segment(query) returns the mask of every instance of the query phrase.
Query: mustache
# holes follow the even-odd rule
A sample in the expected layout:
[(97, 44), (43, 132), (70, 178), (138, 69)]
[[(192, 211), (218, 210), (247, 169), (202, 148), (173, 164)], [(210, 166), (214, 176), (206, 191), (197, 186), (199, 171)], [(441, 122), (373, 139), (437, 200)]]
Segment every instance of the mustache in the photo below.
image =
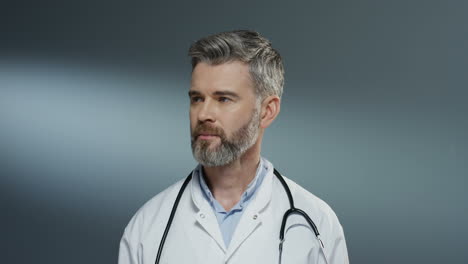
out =
[(222, 139), (225, 138), (225, 134), (223, 130), (221, 128), (212, 126), (205, 123), (204, 123), (197, 125), (193, 131), (192, 132), (192, 138), (193, 140), (197, 138), (198, 136), (202, 134), (206, 134), (218, 136)]

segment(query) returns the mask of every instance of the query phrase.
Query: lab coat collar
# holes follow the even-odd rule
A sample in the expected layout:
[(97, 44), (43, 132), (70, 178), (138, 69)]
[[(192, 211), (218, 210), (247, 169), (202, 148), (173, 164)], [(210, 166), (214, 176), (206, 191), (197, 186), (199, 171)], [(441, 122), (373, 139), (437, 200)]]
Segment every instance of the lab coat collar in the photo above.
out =
[(267, 206), (271, 199), (273, 179), (273, 166), (267, 159), (263, 159), (263, 166), (266, 166), (267, 171), (266, 175), (253, 198), (245, 210), (233, 235), (229, 248), (226, 249), (216, 216), (208, 201), (202, 196), (204, 195), (200, 187), (200, 184), (196, 169), (194, 169), (190, 186), (192, 199), (197, 209), (193, 212), (197, 221), (212, 238), (213, 238), (226, 254), (226, 262), (238, 248), (262, 222), (262, 215), (263, 209)]
[(192, 171), (192, 179), (190, 185), (191, 194), (192, 200), (196, 207), (196, 209), (193, 213), (196, 220), (200, 225), (216, 242), (221, 249), (226, 253), (226, 248), (216, 216), (208, 201), (203, 197), (203, 193), (200, 186), (199, 178), (197, 174), (197, 168)]
[(239, 247), (256, 229), (260, 227), (263, 220), (262, 214), (264, 210), (269, 203), (271, 199), (272, 194), (273, 178), (273, 166), (268, 160), (264, 159), (264, 166), (266, 166), (267, 172), (263, 181), (256, 192), (252, 200), (246, 208), (238, 224), (234, 233), (225, 257), (225, 261), (226, 263), (229, 259)]
[[(255, 175), (254, 179), (249, 183), (246, 189), (242, 195), (240, 200), (234, 207), (230, 209), (230, 211), (237, 210), (242, 210), (246, 202), (248, 202), (256, 193), (263, 180), (263, 179), (267, 172), (267, 166), (264, 165), (265, 162), (263, 157), (260, 157), (260, 159)], [(208, 187), (204, 179), (203, 170), (202, 166), (198, 165), (195, 170), (196, 174), (200, 184), (203, 195), (204, 193), (204, 198), (208, 200), (212, 208), (218, 213), (222, 212), (227, 213), (225, 209), (216, 201)]]

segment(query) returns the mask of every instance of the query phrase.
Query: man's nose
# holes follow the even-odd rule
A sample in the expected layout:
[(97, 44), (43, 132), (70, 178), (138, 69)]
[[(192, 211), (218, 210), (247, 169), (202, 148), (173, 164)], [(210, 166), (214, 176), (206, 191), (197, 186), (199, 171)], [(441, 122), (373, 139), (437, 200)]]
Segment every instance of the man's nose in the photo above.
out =
[(214, 122), (216, 121), (215, 114), (216, 110), (214, 105), (212, 101), (211, 103), (211, 100), (205, 100), (201, 106), (201, 107), (198, 113), (198, 118), (199, 122)]

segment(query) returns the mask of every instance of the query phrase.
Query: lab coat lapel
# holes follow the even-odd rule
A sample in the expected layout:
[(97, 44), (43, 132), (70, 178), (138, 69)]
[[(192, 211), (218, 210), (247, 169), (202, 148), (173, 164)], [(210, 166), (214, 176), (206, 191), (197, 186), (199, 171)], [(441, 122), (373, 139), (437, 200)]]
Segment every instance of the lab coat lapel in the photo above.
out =
[(197, 222), (208, 234), (218, 245), (225, 253), (226, 249), (222, 236), (217, 219), (211, 207), (204, 197), (200, 187), (199, 177), (196, 168), (193, 173), (191, 184), (191, 193), (192, 199), (194, 203), (197, 208), (194, 212), (194, 216)]
[(267, 206), (271, 199), (273, 178), (273, 168), (271, 164), (272, 163), (268, 163), (268, 171), (264, 178), (262, 183), (253, 199), (247, 207), (240, 220), (237, 226), (229, 246), (227, 250), (226, 257), (225, 261), (227, 261), (245, 240), (258, 228), (260, 228), (262, 221), (262, 215), (263, 209)]

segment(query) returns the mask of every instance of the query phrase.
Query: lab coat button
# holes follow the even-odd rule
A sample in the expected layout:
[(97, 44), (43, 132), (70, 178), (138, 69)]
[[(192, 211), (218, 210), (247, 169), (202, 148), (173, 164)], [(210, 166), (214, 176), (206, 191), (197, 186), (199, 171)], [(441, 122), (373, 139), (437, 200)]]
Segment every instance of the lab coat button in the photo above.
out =
[(256, 220), (258, 216), (256, 213), (254, 216), (253, 214), (253, 220)]
[(202, 219), (205, 218), (205, 215), (202, 213), (199, 214), (199, 215)]

